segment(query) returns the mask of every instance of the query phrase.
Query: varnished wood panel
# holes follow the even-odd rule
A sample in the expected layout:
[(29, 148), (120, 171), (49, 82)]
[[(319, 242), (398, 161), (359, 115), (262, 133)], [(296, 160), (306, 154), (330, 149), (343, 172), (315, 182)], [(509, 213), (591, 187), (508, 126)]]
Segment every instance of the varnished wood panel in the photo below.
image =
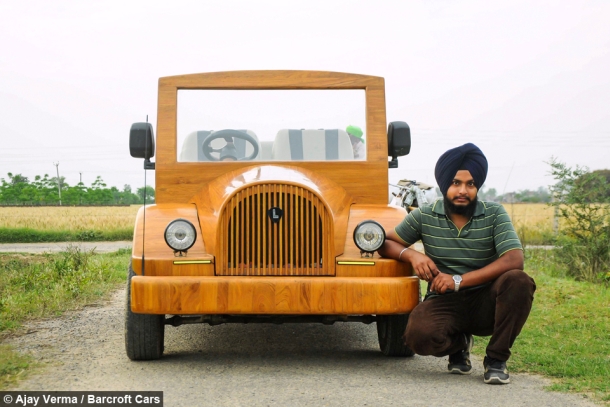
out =
[(322, 231), (328, 236), (333, 238), (333, 257), (341, 254), (343, 250), (350, 206), (356, 200), (342, 186), (320, 173), (293, 166), (262, 165), (242, 168), (223, 174), (204, 186), (191, 198), (191, 202), (196, 204), (201, 227), (205, 232), (204, 238), (206, 247), (209, 253), (216, 254), (219, 236), (224, 232), (220, 228), (226, 228), (225, 220), (220, 220), (223, 208), (227, 205), (232, 196), (245, 188), (272, 183), (302, 187), (313, 192), (324, 206), (329, 210), (330, 220), (334, 229)]
[[(146, 224), (144, 225), (144, 208), (141, 208), (138, 212), (134, 229), (134, 236), (132, 246), (132, 268), (136, 274), (141, 274), (142, 258), (142, 252), (144, 248), (145, 270), (145, 275), (214, 275), (214, 264), (190, 265), (181, 265), (177, 266), (173, 264), (173, 260), (207, 260), (214, 261), (214, 257), (206, 252), (201, 229), (198, 221), (196, 208), (194, 204), (159, 204), (146, 206)], [(186, 257), (175, 257), (173, 250), (165, 243), (164, 233), (167, 226), (170, 222), (179, 218), (186, 219), (192, 223), (196, 230), (197, 238), (193, 246), (188, 251)], [(143, 231), (145, 225), (146, 229), (144, 247), (143, 244)]]
[(132, 278), (132, 310), (139, 313), (158, 314), (310, 314), (323, 315), (384, 314), (408, 313), (419, 303), (419, 280), (415, 277), (375, 278), (297, 277), (137, 277)]
[[(177, 163), (176, 119), (177, 89), (365, 89), (366, 110), (367, 161), (317, 162), (299, 162), (298, 167), (319, 173), (339, 184), (357, 203), (386, 204), (386, 195), (379, 192), (387, 190), (388, 179), (387, 134), (385, 107), (384, 79), (379, 77), (331, 72), (303, 71), (238, 71), (197, 74), (160, 78), (159, 84), (158, 122), (157, 126), (156, 193), (157, 202), (163, 203), (176, 202), (185, 203), (204, 188), (207, 183), (224, 174), (248, 166), (252, 166), (252, 162)], [(277, 164), (295, 166), (296, 162), (277, 162)]]
[[(353, 234), (356, 226), (361, 222), (367, 220), (373, 220), (381, 224), (386, 232), (394, 229), (406, 216), (406, 211), (402, 208), (393, 206), (387, 205), (352, 205), (350, 210), (346, 236), (344, 244), (343, 256), (337, 260), (360, 258), (360, 252), (353, 240)], [(380, 256), (375, 252), (374, 257), (378, 259)]]
[(337, 257), (337, 262), (356, 262), (371, 261), (375, 263), (375, 266), (363, 265), (345, 265), (337, 264), (336, 269), (336, 277), (391, 277), (412, 276), (413, 274), (412, 268), (409, 264), (390, 259), (380, 258), (378, 255), (373, 258), (361, 258), (360, 256), (352, 258), (344, 256)]

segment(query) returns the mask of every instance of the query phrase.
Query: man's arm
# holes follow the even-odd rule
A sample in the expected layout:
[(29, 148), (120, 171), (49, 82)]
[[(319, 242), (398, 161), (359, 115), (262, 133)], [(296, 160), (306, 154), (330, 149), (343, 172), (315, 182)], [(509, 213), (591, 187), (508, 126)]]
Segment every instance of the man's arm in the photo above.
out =
[[(510, 270), (517, 269), (523, 270), (524, 266), (524, 260), (523, 251), (519, 249), (515, 249), (509, 251), (493, 262), (483, 268), (466, 273), (462, 275), (462, 281), (460, 284), (460, 289), (470, 287), (481, 285), (494, 280), (504, 273)], [(455, 284), (451, 275), (440, 273), (432, 282), (430, 289), (437, 293), (443, 294), (448, 290), (454, 290)]]
[(403, 250), (405, 249), (411, 246), (411, 245), (403, 241), (394, 230), (390, 230), (386, 235), (386, 240), (383, 246), (377, 252), (383, 257), (396, 259), (405, 262), (411, 263), (412, 267), (419, 278), (429, 282), (440, 272), (434, 262), (427, 256), (412, 249)]

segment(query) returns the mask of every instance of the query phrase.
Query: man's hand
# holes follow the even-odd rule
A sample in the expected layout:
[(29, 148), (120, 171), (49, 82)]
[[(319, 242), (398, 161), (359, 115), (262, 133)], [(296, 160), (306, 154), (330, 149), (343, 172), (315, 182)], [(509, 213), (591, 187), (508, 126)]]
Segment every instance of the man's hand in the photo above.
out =
[(394, 230), (389, 230), (386, 235), (386, 240), (383, 246), (378, 251), (382, 257), (393, 258), (402, 261), (410, 262), (416, 274), (419, 278), (428, 282), (432, 281), (435, 276), (440, 273), (435, 263), (426, 255), (411, 249), (404, 250), (405, 248), (411, 246), (409, 245), (405, 246), (405, 242), (401, 240)]
[(439, 294), (445, 294), (449, 290), (455, 290), (455, 283), (452, 275), (441, 273), (439, 273), (434, 279), (431, 284), (430, 291), (435, 292)]
[(436, 265), (429, 257), (421, 253), (411, 249), (408, 249), (403, 256), (406, 259), (410, 262), (415, 272), (419, 278), (428, 282), (433, 281), (436, 276), (441, 274)]

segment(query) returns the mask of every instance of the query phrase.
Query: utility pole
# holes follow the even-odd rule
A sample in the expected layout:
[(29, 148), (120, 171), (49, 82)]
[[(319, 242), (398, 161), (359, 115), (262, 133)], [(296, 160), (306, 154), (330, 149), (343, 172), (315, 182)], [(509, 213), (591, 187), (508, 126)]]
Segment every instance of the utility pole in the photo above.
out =
[(79, 172), (80, 177), (79, 188), (79, 204), (82, 205), (82, 185), (83, 187), (82, 180), (82, 172), (83, 171)]
[[(553, 232), (555, 236), (557, 236), (559, 227), (559, 213), (558, 206), (556, 205), (552, 205), (554, 206), (553, 221)], [(553, 190), (552, 195), (551, 202), (556, 202), (559, 198), (558, 193), (554, 191)]]
[(62, 206), (61, 195), (61, 183), (58, 170), (59, 162), (55, 162), (57, 163), (52, 163), (56, 166), (57, 176), (58, 187), (59, 199), (59, 205)]

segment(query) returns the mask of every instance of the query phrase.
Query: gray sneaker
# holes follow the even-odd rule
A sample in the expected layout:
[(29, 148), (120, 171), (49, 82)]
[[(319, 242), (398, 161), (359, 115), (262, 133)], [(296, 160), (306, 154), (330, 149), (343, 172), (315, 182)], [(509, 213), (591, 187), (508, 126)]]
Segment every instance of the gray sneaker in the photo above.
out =
[(484, 378), (484, 382), (488, 384), (506, 384), (510, 383), (509, 375), (506, 364), (506, 361), (503, 361), (485, 356), (483, 364), (485, 369)]
[(472, 367), (470, 360), (470, 352), (472, 349), (474, 341), (472, 335), (468, 334), (464, 334), (465, 339), (466, 343), (466, 348), (455, 353), (449, 356), (449, 360), (448, 369), (450, 373), (454, 374), (458, 374), (467, 375), (471, 373)]

